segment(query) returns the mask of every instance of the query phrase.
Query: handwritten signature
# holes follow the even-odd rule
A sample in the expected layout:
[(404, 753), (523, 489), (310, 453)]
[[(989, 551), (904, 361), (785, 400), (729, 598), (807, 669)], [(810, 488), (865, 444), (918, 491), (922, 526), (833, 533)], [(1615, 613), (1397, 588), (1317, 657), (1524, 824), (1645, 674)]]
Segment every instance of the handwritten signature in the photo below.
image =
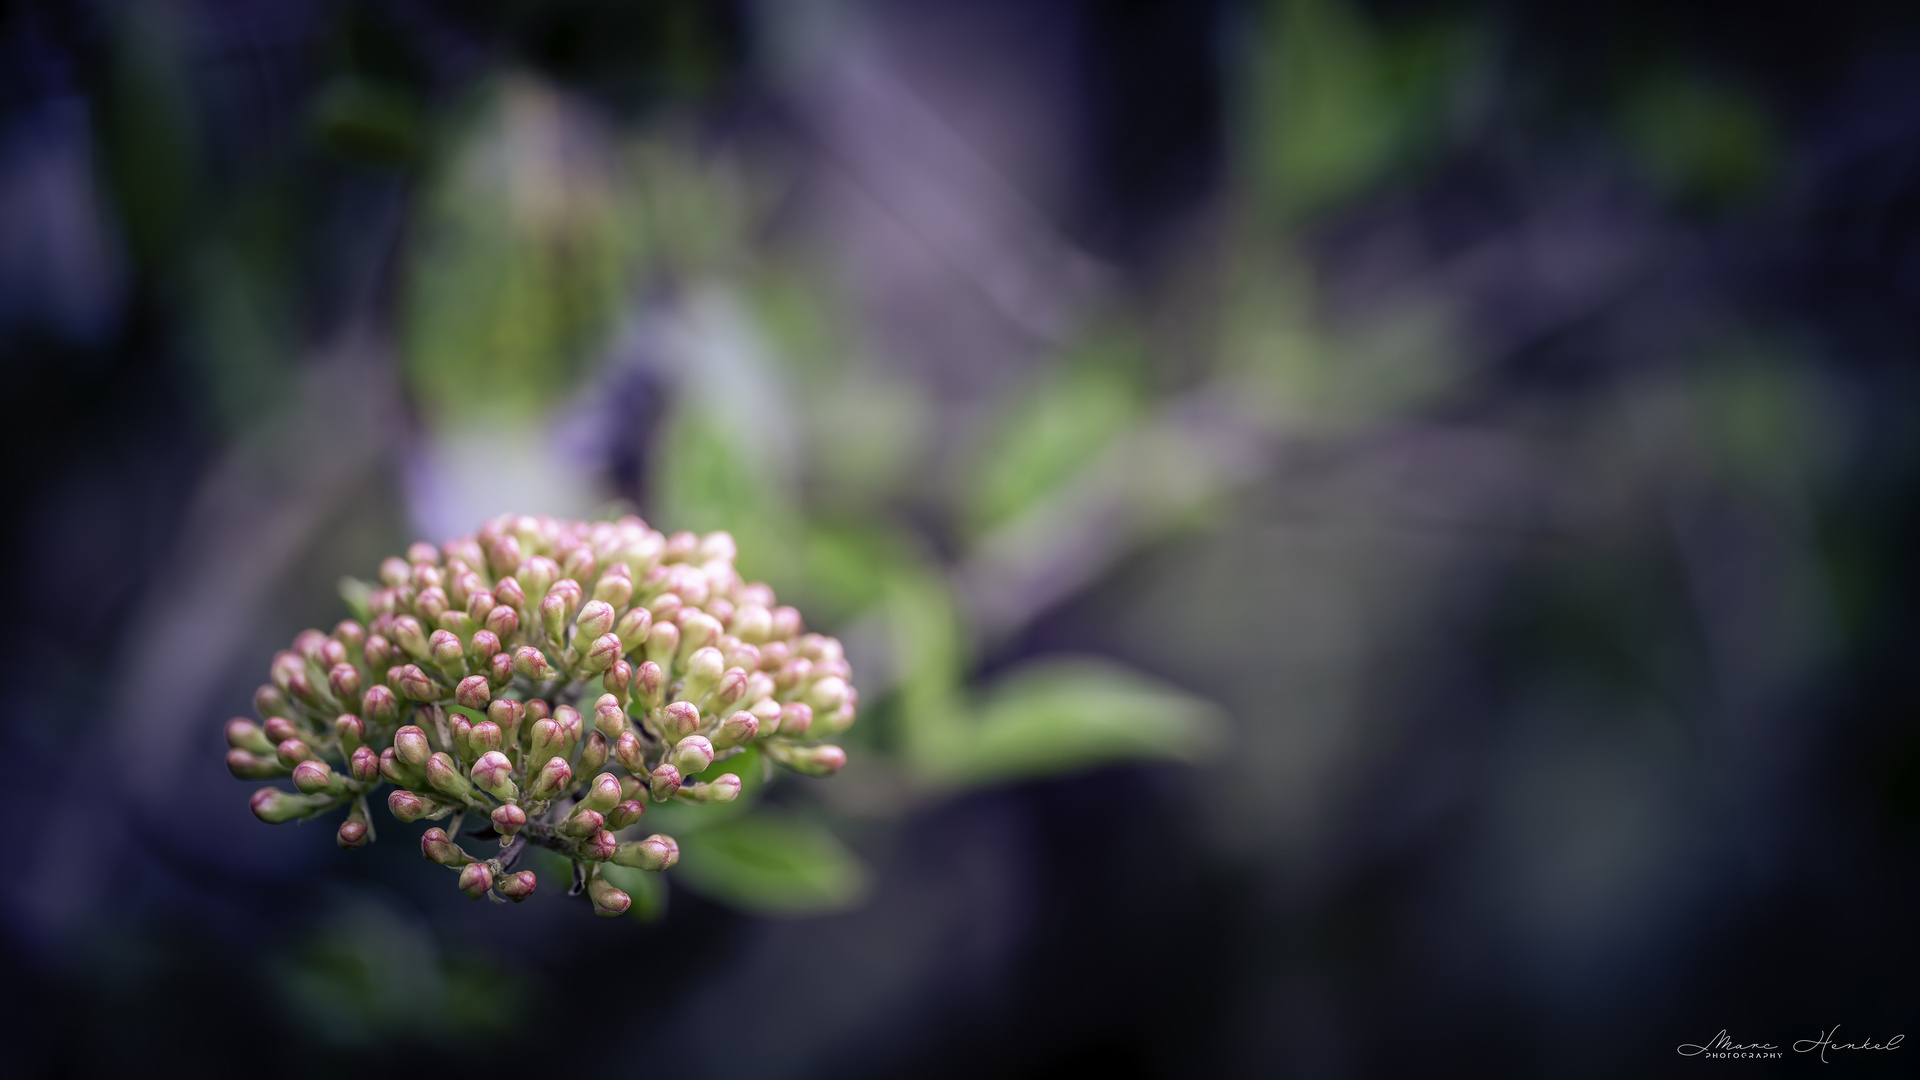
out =
[[(1753, 1057), (1781, 1057), (1779, 1046), (1765, 1042), (1737, 1043), (1724, 1028), (1706, 1044), (1681, 1044), (1676, 1051), (1683, 1056), (1711, 1055), (1715, 1057), (1728, 1056)], [(1839, 1024), (1831, 1029), (1822, 1031), (1818, 1038), (1799, 1040), (1792, 1044), (1792, 1051), (1799, 1053), (1818, 1052), (1823, 1063), (1827, 1062), (1826, 1054), (1828, 1050), (1893, 1050), (1901, 1047), (1905, 1034), (1895, 1035), (1883, 1042), (1875, 1042), (1869, 1039), (1853, 1042), (1836, 1042)]]

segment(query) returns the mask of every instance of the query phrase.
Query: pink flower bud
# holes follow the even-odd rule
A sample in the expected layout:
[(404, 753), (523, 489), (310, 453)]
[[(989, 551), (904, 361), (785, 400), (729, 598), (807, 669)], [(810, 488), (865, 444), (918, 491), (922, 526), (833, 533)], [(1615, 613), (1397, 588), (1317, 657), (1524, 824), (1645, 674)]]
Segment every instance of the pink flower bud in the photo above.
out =
[(679, 741), (673, 749), (670, 760), (681, 775), (690, 777), (705, 771), (712, 763), (714, 756), (713, 746), (707, 738), (699, 735), (689, 735)]
[(527, 818), (523, 809), (517, 805), (505, 804), (493, 809), (490, 816), (496, 831), (503, 837), (511, 838), (526, 825)]
[(526, 609), (526, 594), (516, 579), (512, 577), (506, 577), (497, 581), (493, 590), (497, 603), (506, 606), (516, 614)]
[(554, 561), (544, 556), (534, 556), (521, 563), (515, 574), (515, 579), (526, 597), (546, 597), (552, 584), (560, 577), (560, 569)]
[(505, 651), (494, 653), (487, 661), (487, 675), (491, 687), (496, 690), (505, 688), (514, 678), (514, 659), (512, 654)]
[(611, 858), (618, 846), (618, 842), (612, 832), (603, 828), (582, 841), (577, 850), (582, 857), (594, 861), (605, 861)]
[(503, 801), (515, 800), (518, 796), (517, 787), (511, 778), (512, 764), (505, 754), (497, 750), (482, 753), (471, 770), (471, 780), (483, 790)]
[(678, 845), (672, 837), (661, 834), (654, 834), (641, 841), (619, 844), (611, 860), (619, 865), (657, 872), (671, 868), (677, 862), (679, 855)]
[(438, 623), (440, 616), (452, 609), (451, 599), (443, 588), (435, 586), (421, 589), (415, 600), (415, 609), (428, 624)]
[(419, 666), (412, 664), (407, 664), (388, 669), (387, 680), (399, 696), (418, 701), (429, 701), (439, 696), (438, 688)]
[(569, 786), (572, 780), (572, 771), (566, 760), (558, 756), (554, 756), (541, 768), (532, 785), (531, 797), (542, 800), (550, 799)]
[(258, 754), (234, 747), (227, 752), (226, 763), (232, 775), (241, 779), (271, 779), (287, 775), (289, 771), (275, 756)]
[(485, 720), (473, 725), (468, 735), (468, 745), (475, 754), (483, 754), (487, 752), (500, 750), (504, 743), (504, 735), (498, 724), (490, 720)]
[(655, 768), (650, 775), (650, 796), (656, 801), (662, 801), (673, 796), (679, 789), (682, 779), (679, 771), (672, 763), (663, 763)]
[(353, 750), (349, 763), (350, 774), (355, 781), (362, 783), (373, 783), (380, 775), (380, 756), (371, 747), (362, 745)]
[(663, 669), (656, 663), (650, 660), (642, 663), (635, 669), (634, 684), (635, 693), (644, 705), (656, 708), (662, 700), (665, 680)]
[(722, 803), (734, 801), (739, 795), (741, 788), (740, 778), (736, 774), (726, 773), (710, 782), (698, 783), (682, 787), (678, 794), (680, 798), (696, 802), (711, 803)]
[(613, 752), (614, 759), (630, 772), (636, 774), (645, 774), (647, 770), (644, 760), (644, 748), (640, 740), (631, 730), (622, 734), (615, 742)]
[(648, 661), (659, 665), (663, 668), (671, 665), (678, 652), (680, 644), (680, 629), (672, 622), (654, 622), (643, 647)]
[(521, 902), (533, 894), (537, 885), (537, 876), (531, 871), (522, 871), (508, 876), (497, 888), (500, 893), (516, 903)]
[(783, 754), (776, 756), (776, 760), (794, 770), (808, 775), (819, 776), (831, 775), (845, 766), (846, 756), (842, 748), (832, 745), (821, 745), (808, 747), (791, 747)]
[(396, 646), (392, 645), (389, 639), (376, 633), (368, 638), (363, 651), (363, 657), (368, 668), (373, 671), (382, 671), (398, 662), (402, 657)]
[(243, 718), (236, 717), (228, 722), (225, 729), (226, 739), (230, 747), (247, 751), (255, 755), (270, 756), (275, 753), (275, 743), (269, 739), (259, 726)]
[(557, 828), (564, 835), (578, 839), (588, 838), (604, 828), (604, 816), (599, 812), (583, 804), (576, 807)]
[(398, 719), (399, 701), (392, 689), (384, 685), (375, 685), (367, 689), (362, 697), (362, 715), (379, 724), (392, 723)]
[(583, 798), (582, 804), (603, 813), (609, 811), (621, 801), (622, 789), (619, 778), (610, 773), (603, 773), (596, 775)]
[(751, 742), (758, 733), (760, 721), (749, 711), (736, 711), (723, 721), (713, 738), (713, 745), (719, 748), (726, 748)]
[(418, 726), (409, 725), (398, 728), (393, 739), (393, 747), (399, 760), (414, 767), (424, 767), (432, 753), (431, 745), (424, 730)]
[(464, 707), (477, 710), (485, 710), (491, 698), (490, 688), (487, 677), (483, 675), (472, 675), (461, 680), (455, 690), (455, 702)]
[(350, 817), (339, 825), (336, 835), (337, 846), (346, 850), (352, 850), (365, 846), (369, 838), (369, 828), (366, 820)]
[(743, 669), (736, 667), (726, 671), (713, 691), (714, 703), (724, 709), (738, 703), (744, 696), (749, 678)]
[(522, 646), (514, 652), (514, 670), (516, 674), (534, 681), (546, 681), (557, 677), (558, 673), (540, 650), (531, 646)]
[(440, 558), (438, 550), (430, 543), (423, 541), (417, 541), (409, 545), (406, 555), (407, 562), (414, 568), (422, 566), (434, 567), (439, 564)]
[(661, 726), (668, 737), (676, 741), (696, 731), (700, 724), (700, 714), (696, 706), (686, 701), (676, 701), (666, 706), (661, 715)]
[(332, 804), (328, 797), (295, 794), (273, 787), (264, 787), (255, 792), (250, 799), (250, 810), (262, 821), (272, 825), (310, 816)]
[(423, 770), (429, 785), (436, 790), (456, 800), (463, 799), (471, 794), (472, 784), (465, 776), (461, 775), (451, 755), (439, 751), (428, 758)]
[(604, 733), (596, 730), (588, 733), (584, 740), (578, 763), (579, 770), (584, 773), (596, 771), (607, 761), (610, 753), (610, 746)]
[(432, 862), (451, 867), (461, 867), (470, 864), (473, 860), (449, 838), (447, 832), (436, 827), (426, 830), (421, 836), (421, 846), (423, 857)]
[(517, 741), (519, 728), (526, 712), (524, 705), (517, 700), (506, 698), (496, 698), (488, 704), (487, 711), (490, 721), (496, 724), (502, 732), (502, 744)]
[(256, 690), (253, 700), (254, 707), (257, 715), (264, 719), (271, 716), (283, 714), (290, 710), (290, 705), (284, 694), (274, 685), (262, 685)]
[(405, 789), (396, 789), (389, 794), (388, 801), (389, 810), (396, 818), (404, 823), (409, 823), (437, 812), (440, 808), (437, 802)]
[(292, 651), (297, 653), (304, 659), (317, 665), (320, 661), (319, 649), (328, 638), (320, 630), (310, 628), (300, 632), (294, 637)]
[(616, 563), (597, 582), (594, 589), (594, 599), (605, 602), (617, 610), (626, 606), (630, 602), (633, 592), (633, 586), (630, 573), (624, 564)]
[(280, 763), (290, 769), (313, 757), (312, 748), (301, 738), (290, 738), (281, 742), (276, 749), (277, 756)]
[(597, 701), (595, 707), (595, 727), (610, 739), (616, 740), (629, 729), (627, 714), (621, 708), (613, 694), (609, 693), (601, 696)]
[(593, 639), (581, 663), (581, 669), (588, 675), (597, 674), (610, 668), (621, 657), (622, 647), (620, 638), (610, 632)]
[(482, 664), (501, 651), (502, 646), (497, 635), (492, 630), (480, 629), (472, 634), (469, 646), (469, 657)]
[(767, 608), (756, 604), (745, 604), (736, 610), (729, 624), (729, 631), (743, 643), (754, 644), (768, 640), (772, 635), (772, 617)]
[(365, 728), (360, 718), (351, 714), (340, 714), (333, 723), (333, 730), (341, 752), (350, 757), (355, 749), (359, 748), (364, 741)]
[(443, 671), (457, 678), (462, 676), (466, 670), (465, 648), (458, 637), (449, 631), (440, 629), (433, 632), (429, 640), (429, 652), (434, 663)]
[(616, 617), (616, 612), (612, 605), (600, 600), (593, 600), (587, 602), (580, 610), (576, 624), (578, 639), (593, 640), (613, 632)]
[(519, 543), (513, 535), (506, 535), (495, 540), (486, 549), (488, 569), (497, 576), (509, 574), (522, 563), (523, 559)]
[(605, 917), (616, 917), (625, 912), (631, 905), (631, 896), (604, 879), (596, 877), (588, 883), (588, 892), (593, 904), (595, 914)]
[(493, 878), (491, 870), (485, 863), (470, 863), (462, 868), (459, 879), (459, 888), (471, 898), (477, 900), (486, 895), (492, 888)]
[(627, 799), (617, 804), (606, 816), (606, 827), (612, 830), (621, 830), (639, 821), (645, 812), (644, 804), (637, 800)]
[(497, 636), (503, 642), (511, 637), (518, 629), (519, 617), (515, 609), (503, 603), (495, 606), (487, 613), (484, 620), (486, 629)]
[(790, 738), (804, 738), (810, 728), (813, 720), (812, 709), (803, 702), (790, 702), (783, 706), (778, 731), (782, 736)]
[(430, 655), (430, 647), (425, 630), (419, 620), (410, 615), (403, 615), (395, 618), (393, 630), (393, 641), (408, 656), (417, 660), (427, 659)]
[(625, 658), (618, 658), (603, 675), (602, 682), (617, 705), (624, 707), (631, 699), (634, 670)]
[(275, 746), (290, 739), (299, 739), (302, 735), (302, 729), (291, 721), (283, 717), (276, 716), (267, 718), (263, 726), (265, 735)]
[(347, 619), (338, 623), (332, 633), (332, 637), (343, 645), (350, 654), (361, 651), (366, 639), (366, 630), (358, 621)]

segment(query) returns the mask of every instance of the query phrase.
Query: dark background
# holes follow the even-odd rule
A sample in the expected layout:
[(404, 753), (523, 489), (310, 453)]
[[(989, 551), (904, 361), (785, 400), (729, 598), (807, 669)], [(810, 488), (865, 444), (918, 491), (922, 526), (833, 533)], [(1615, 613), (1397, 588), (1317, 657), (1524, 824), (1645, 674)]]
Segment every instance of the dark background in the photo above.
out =
[[(644, 1070), (690, 1075), (1628, 1075), (1804, 1067), (1680, 1059), (1679, 1043), (1895, 1036), (1920, 1020), (1913, 913), (1920, 894), (1920, 512), (1920, 22), (1910, 4), (1045, 3), (333, 2), (28, 3), (0, 14), (0, 357), (10, 511), (4, 536), (4, 1059), (21, 1075)], [(220, 732), (293, 632), (341, 617), (334, 581), (514, 504), (626, 500), (661, 527), (733, 527), (765, 576), (848, 642), (865, 709), (847, 776), (778, 796), (830, 823), (872, 872), (851, 910), (782, 918), (676, 885), (664, 920), (602, 922), (553, 894), (512, 910), (467, 902), (384, 814), (372, 849), (336, 852), (325, 828), (261, 827), (219, 762)], [(1093, 653), (1218, 707), (1215, 745), (1081, 756), (954, 780), (914, 754), (920, 672), (951, 666), (981, 693), (1027, 661)], [(944, 588), (966, 643), (925, 658), (884, 618), (889, 581)], [(1831, 1055), (1835, 1074), (1910, 1072), (1909, 1048)], [(780, 379), (743, 390), (722, 357), (764, 354)], [(1131, 438), (1151, 448), (1116, 472), (1099, 454)]]

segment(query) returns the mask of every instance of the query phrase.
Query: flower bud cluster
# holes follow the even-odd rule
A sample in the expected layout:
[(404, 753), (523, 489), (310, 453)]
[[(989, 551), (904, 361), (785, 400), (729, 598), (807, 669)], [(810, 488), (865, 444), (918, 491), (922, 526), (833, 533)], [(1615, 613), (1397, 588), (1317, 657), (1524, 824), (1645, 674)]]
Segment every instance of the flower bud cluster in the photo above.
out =
[[(290, 778), (296, 791), (266, 786), (254, 794), (251, 808), (261, 820), (277, 824), (347, 807), (337, 843), (351, 849), (373, 840), (367, 796), (389, 782), (388, 808), (401, 822), (451, 820), (421, 837), (424, 858), (459, 871), (459, 887), (471, 896), (522, 901), (536, 888), (535, 874), (511, 868), (529, 843), (559, 851), (575, 863), (575, 892), (586, 891), (600, 915), (618, 915), (632, 900), (597, 871), (606, 862), (660, 872), (678, 861), (678, 843), (661, 833), (634, 839), (648, 804), (673, 799), (694, 803), (732, 802), (742, 786), (731, 771), (703, 780), (717, 764), (757, 746), (768, 761), (808, 775), (830, 775), (846, 762), (841, 748), (826, 741), (852, 725), (859, 700), (839, 641), (805, 631), (798, 610), (777, 604), (772, 588), (740, 579), (730, 534), (659, 533), (635, 516), (599, 523), (506, 514), (440, 547), (420, 542), (382, 564), (367, 623), (344, 620), (330, 634), (308, 629), (276, 657), (254, 703), (261, 723), (235, 718), (227, 727), (229, 769), (242, 779)], [(465, 835), (499, 840), (498, 854), (479, 858), (457, 842), (467, 814), (483, 815), (488, 824)]]

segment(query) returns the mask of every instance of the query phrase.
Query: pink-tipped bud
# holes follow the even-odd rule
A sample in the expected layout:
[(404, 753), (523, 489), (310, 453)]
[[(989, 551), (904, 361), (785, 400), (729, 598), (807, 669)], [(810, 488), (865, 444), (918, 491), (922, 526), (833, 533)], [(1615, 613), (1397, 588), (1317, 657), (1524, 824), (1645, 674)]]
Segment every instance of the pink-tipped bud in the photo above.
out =
[(360, 672), (350, 664), (340, 662), (329, 669), (328, 678), (329, 688), (335, 697), (342, 702), (349, 702), (358, 699), (363, 691)]
[(485, 720), (473, 725), (467, 737), (468, 744), (473, 753), (477, 755), (500, 750), (504, 744), (504, 735), (498, 724), (490, 720)]
[(274, 685), (262, 685), (256, 690), (253, 701), (257, 715), (263, 719), (288, 712), (290, 707), (287, 697)]
[(624, 707), (631, 699), (632, 686), (634, 673), (631, 664), (623, 658), (617, 658), (602, 676), (603, 684), (616, 704)]
[(653, 614), (645, 607), (634, 607), (619, 619), (614, 629), (622, 644), (622, 652), (631, 652), (639, 647), (647, 640), (653, 624)]
[(812, 661), (802, 657), (796, 657), (785, 664), (776, 675), (776, 688), (784, 693), (803, 683), (810, 678), (812, 670)]
[(693, 612), (682, 617), (680, 621), (682, 637), (680, 655), (685, 656), (699, 649), (714, 645), (724, 632), (718, 620), (702, 612)]
[(596, 701), (594, 723), (596, 729), (606, 734), (609, 739), (616, 740), (630, 728), (627, 714), (619, 705), (614, 695), (609, 693), (603, 695)]
[(519, 618), (515, 608), (500, 602), (487, 613), (484, 621), (486, 629), (502, 641), (509, 639), (518, 629)]
[(754, 644), (768, 640), (772, 635), (772, 617), (767, 608), (756, 604), (747, 604), (737, 609), (729, 625), (730, 632), (744, 643)]
[(679, 851), (677, 843), (672, 837), (661, 834), (654, 834), (641, 841), (620, 844), (611, 859), (616, 864), (649, 871), (658, 872), (671, 868), (678, 861)]
[(256, 755), (269, 756), (275, 754), (275, 743), (269, 739), (261, 727), (243, 718), (236, 717), (228, 722), (225, 729), (226, 739), (230, 747), (246, 751)]
[(430, 656), (430, 647), (426, 633), (420, 621), (411, 615), (403, 615), (395, 618), (393, 629), (393, 641), (408, 656), (418, 660), (424, 660)]
[(488, 680), (493, 689), (500, 690), (510, 684), (514, 676), (514, 655), (505, 651), (500, 651), (491, 656), (486, 663)]
[(577, 745), (585, 733), (585, 724), (577, 709), (570, 705), (562, 704), (554, 710), (552, 718), (561, 728), (569, 748)]
[(514, 652), (514, 670), (516, 674), (534, 681), (546, 681), (556, 678), (559, 674), (540, 650), (531, 646), (522, 646)]
[(829, 713), (836, 709), (846, 700), (849, 688), (844, 680), (836, 676), (829, 676), (815, 681), (802, 696), (804, 701), (818, 713)]
[(594, 590), (594, 599), (608, 604), (616, 610), (627, 606), (633, 594), (633, 586), (630, 573), (624, 563), (617, 563), (597, 581)]
[(645, 812), (645, 804), (635, 799), (626, 799), (618, 804), (606, 814), (606, 827), (612, 830), (621, 830), (639, 821)]
[(582, 804), (603, 813), (610, 811), (622, 800), (622, 788), (619, 778), (610, 773), (603, 772), (596, 776), (583, 797)]
[(313, 758), (311, 747), (301, 738), (290, 738), (281, 742), (276, 749), (276, 756), (281, 764), (291, 769), (303, 762)]
[(350, 654), (360, 651), (364, 646), (366, 638), (366, 630), (360, 623), (352, 619), (346, 619), (336, 624), (331, 636), (346, 648)]
[(379, 770), (382, 778), (399, 787), (424, 786), (424, 776), (415, 768), (406, 764), (398, 759), (393, 748), (389, 746), (381, 751), (379, 758)]
[(590, 675), (606, 671), (620, 658), (622, 650), (621, 640), (614, 634), (608, 633), (599, 636), (593, 640), (581, 662), (581, 670)]
[(564, 595), (550, 591), (541, 601), (537, 610), (539, 624), (549, 640), (558, 643), (563, 642), (567, 613)]
[(399, 701), (392, 689), (384, 685), (375, 685), (367, 689), (362, 697), (362, 710), (361, 715), (379, 724), (392, 723), (398, 719)]
[(302, 738), (302, 728), (284, 717), (274, 716), (266, 719), (263, 726), (265, 735), (276, 746), (290, 739)]
[(680, 629), (671, 622), (655, 622), (652, 627), (644, 644), (644, 652), (648, 661), (664, 667), (670, 666), (678, 652), (680, 644)]
[(845, 765), (846, 755), (843, 749), (833, 744), (805, 747), (790, 747), (783, 753), (776, 756), (776, 760), (790, 768), (807, 775), (826, 776), (837, 772)]
[(605, 824), (603, 815), (598, 811), (582, 804), (574, 809), (558, 826), (558, 830), (564, 835), (577, 839), (589, 837), (602, 830)]
[(486, 550), (488, 569), (497, 576), (510, 574), (523, 562), (521, 549), (516, 537), (509, 535), (495, 538)]
[(631, 905), (631, 897), (607, 880), (597, 876), (588, 883), (588, 892), (593, 904), (595, 914), (605, 917), (616, 917), (625, 912)]
[(473, 785), (459, 770), (453, 758), (444, 751), (431, 755), (427, 760), (423, 770), (430, 787), (456, 800), (463, 799), (471, 794)]
[(689, 735), (698, 730), (700, 723), (700, 712), (690, 701), (676, 701), (666, 706), (661, 712), (661, 725), (667, 737), (676, 741)]
[(500, 639), (492, 630), (478, 629), (471, 635), (468, 651), (469, 657), (483, 668), (492, 657), (500, 652), (502, 648)]
[(721, 648), (726, 664), (730, 667), (739, 667), (750, 673), (758, 672), (762, 659), (759, 649), (753, 645), (741, 642), (730, 636), (722, 638)]
[(353, 751), (349, 761), (349, 771), (354, 781), (362, 783), (372, 783), (380, 777), (380, 756), (371, 747), (362, 745)]
[(332, 801), (326, 797), (290, 793), (276, 787), (264, 787), (255, 792), (250, 799), (250, 809), (258, 819), (271, 825), (310, 816), (330, 805)]
[(713, 745), (718, 748), (726, 748), (751, 742), (757, 735), (759, 730), (759, 720), (749, 711), (736, 711), (723, 721), (713, 738)]
[(400, 585), (408, 581), (411, 575), (411, 567), (405, 560), (397, 557), (388, 557), (381, 562), (379, 570), (380, 580), (386, 585), (391, 587)]
[(232, 775), (240, 779), (271, 779), (287, 775), (290, 770), (271, 754), (259, 754), (234, 747), (227, 752), (226, 763)]
[(642, 663), (635, 669), (634, 682), (634, 692), (643, 705), (650, 707), (657, 707), (663, 699), (665, 681), (664, 670), (654, 661), (649, 660)]
[(572, 781), (572, 769), (564, 758), (553, 755), (540, 770), (533, 783), (531, 793), (532, 798), (543, 800), (552, 798), (567, 787)]
[(705, 647), (693, 651), (686, 661), (686, 675), (687, 691), (690, 696), (704, 694), (718, 682), (725, 670), (724, 657), (718, 648)]
[[(609, 634), (613, 631), (617, 614), (613, 606), (604, 601), (592, 600), (581, 606), (576, 624), (578, 639), (593, 640)], [(616, 654), (622, 650), (616, 649)]]
[(516, 903), (521, 902), (533, 894), (537, 885), (537, 876), (531, 871), (522, 871), (507, 876), (497, 889), (501, 894)]
[(691, 777), (705, 771), (713, 763), (714, 749), (708, 738), (698, 735), (690, 735), (677, 742), (669, 759), (681, 775)]
[(388, 801), (389, 810), (396, 818), (404, 823), (408, 823), (430, 816), (439, 810), (440, 806), (436, 801), (406, 789), (397, 789), (389, 794)]
[(415, 701), (431, 701), (439, 696), (439, 691), (435, 683), (418, 665), (407, 664), (388, 669), (388, 681), (399, 695)]
[(505, 698), (496, 698), (488, 705), (487, 712), (489, 719), (499, 727), (502, 733), (503, 743), (517, 741), (518, 731), (526, 712), (524, 705), (517, 700)]
[(516, 614), (527, 609), (526, 593), (514, 577), (507, 577), (496, 581), (493, 591), (498, 604), (510, 607)]
[(436, 629), (429, 639), (429, 651), (432, 661), (443, 671), (456, 678), (462, 677), (466, 670), (466, 650), (458, 636), (445, 629)]
[(342, 714), (337, 716), (333, 724), (333, 729), (340, 751), (350, 758), (354, 750), (363, 744), (365, 732), (364, 724), (358, 717), (351, 714)]
[(512, 763), (505, 754), (497, 750), (491, 750), (482, 754), (475, 763), (471, 771), (471, 780), (487, 793), (504, 802), (516, 799), (518, 795), (517, 787), (511, 777)]
[(386, 636), (376, 633), (368, 638), (363, 651), (363, 657), (367, 667), (374, 672), (382, 671), (405, 658), (398, 648)]
[(445, 590), (437, 585), (420, 589), (415, 601), (415, 609), (428, 625), (437, 624), (442, 615), (452, 610), (451, 599)]
[(726, 671), (713, 691), (713, 702), (723, 710), (738, 703), (745, 695), (748, 679), (748, 675), (743, 669), (736, 667)]
[(463, 678), (455, 689), (455, 700), (457, 704), (474, 710), (485, 710), (491, 698), (491, 693), (488, 679), (482, 675), (474, 675)]
[(691, 801), (707, 803), (722, 803), (734, 801), (739, 795), (741, 788), (740, 778), (736, 774), (726, 773), (712, 781), (683, 786), (678, 793), (679, 798)]
[(790, 702), (783, 706), (778, 730), (781, 735), (790, 738), (804, 738), (811, 727), (813, 719), (812, 709), (803, 702)]
[(517, 805), (505, 804), (493, 809), (490, 816), (496, 831), (503, 837), (511, 838), (526, 825), (527, 818), (523, 809)]
[(559, 723), (551, 718), (535, 721), (529, 731), (531, 760), (537, 761), (564, 753), (565, 735)]
[(430, 861), (449, 867), (462, 867), (470, 864), (473, 860), (449, 838), (448, 834), (442, 829), (435, 827), (425, 831), (421, 838), (421, 846), (423, 857)]
[(462, 868), (459, 879), (459, 889), (473, 899), (479, 900), (491, 890), (493, 883), (493, 876), (490, 868), (485, 863), (470, 863)]
[(578, 762), (578, 769), (585, 774), (596, 771), (609, 759), (611, 747), (605, 735), (598, 730), (588, 733), (585, 737)]
[(448, 732), (451, 738), (452, 752), (458, 760), (469, 761), (478, 756), (478, 751), (472, 750), (468, 742), (472, 726), (471, 721), (463, 714), (455, 713), (447, 721)]
[(337, 846), (345, 850), (352, 850), (365, 846), (369, 839), (369, 826), (365, 820), (355, 817), (350, 817), (338, 827), (336, 835)]
[(662, 801), (673, 796), (681, 787), (682, 777), (678, 769), (671, 763), (662, 763), (651, 772), (649, 779), (651, 797), (656, 801)]
[(406, 559), (413, 569), (422, 566), (434, 567), (440, 563), (440, 554), (433, 544), (423, 541), (417, 541), (409, 545), (406, 554)]
[(394, 735), (393, 746), (397, 758), (406, 764), (417, 768), (424, 767), (432, 753), (431, 745), (424, 730), (418, 726), (408, 725), (398, 729)]
[(582, 841), (577, 850), (582, 857), (594, 861), (605, 861), (611, 858), (618, 846), (618, 841), (611, 831), (602, 828)]
[(526, 597), (545, 597), (553, 583), (559, 578), (560, 569), (553, 560), (544, 556), (534, 556), (521, 563), (513, 577)]
[(613, 758), (631, 773), (644, 774), (647, 770), (644, 759), (644, 746), (634, 732), (629, 731), (622, 734), (616, 741), (613, 748)]

